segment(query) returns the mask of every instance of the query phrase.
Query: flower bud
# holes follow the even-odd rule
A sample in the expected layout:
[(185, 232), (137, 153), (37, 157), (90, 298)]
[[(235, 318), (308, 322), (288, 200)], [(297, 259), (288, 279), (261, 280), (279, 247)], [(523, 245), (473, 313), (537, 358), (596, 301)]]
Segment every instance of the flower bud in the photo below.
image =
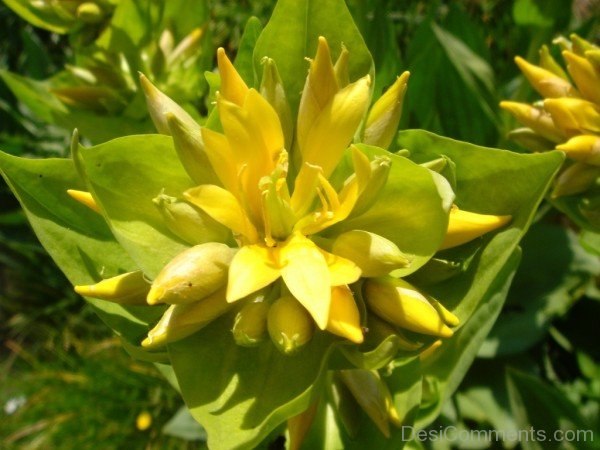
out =
[(360, 325), (360, 315), (355, 300), (351, 291), (346, 285), (332, 287), (331, 293), (331, 301), (329, 315), (326, 330), (332, 333), (345, 338), (357, 344), (362, 343), (364, 339), (362, 329)]
[(595, 49), (597, 50), (590, 50), (585, 52), (585, 56), (586, 58), (594, 68), (596, 72), (597, 76), (599, 76), (600, 78), (600, 49)]
[(262, 59), (263, 73), (260, 88), (260, 93), (271, 105), (277, 113), (285, 139), (285, 148), (290, 148), (292, 139), (293, 127), (292, 113), (285, 93), (284, 87), (273, 59), (266, 57)]
[(568, 51), (564, 51), (563, 56), (567, 62), (567, 68), (579, 90), (584, 98), (597, 104), (600, 104), (600, 77), (596, 72), (592, 64), (585, 58)]
[(595, 133), (600, 133), (600, 109), (593, 103), (585, 100), (570, 98), (561, 98), (559, 99), (548, 99), (544, 101), (544, 107), (550, 114), (556, 126), (564, 132), (568, 136), (590, 132)]
[(238, 345), (249, 347), (256, 345), (263, 340), (267, 329), (267, 317), (270, 307), (269, 302), (264, 300), (264, 295), (260, 294), (250, 301), (246, 303), (236, 315), (232, 331), (235, 340)]
[(342, 43), (342, 48), (339, 56), (334, 66), (334, 71), (339, 88), (343, 88), (349, 84), (349, 52), (346, 47)]
[(600, 175), (600, 168), (595, 166), (580, 162), (576, 162), (564, 170), (556, 179), (553, 191), (551, 195), (553, 199), (560, 197), (579, 194), (587, 190), (592, 187)]
[(519, 128), (513, 130), (508, 133), (508, 138), (515, 142), (524, 148), (534, 152), (540, 152), (549, 150), (554, 148), (555, 144), (551, 141), (541, 136), (531, 129), (529, 128)]
[(455, 327), (459, 325), (460, 321), (457, 316), (448, 310), (438, 301), (431, 297), (427, 297), (428, 300), (437, 311), (442, 319), (448, 326)]
[(275, 301), (269, 310), (267, 321), (269, 334), (276, 347), (285, 354), (291, 354), (297, 351), (311, 339), (314, 331), (314, 324), (310, 315), (302, 305), (297, 300), (290, 296), (284, 296)]
[(185, 201), (162, 193), (152, 200), (160, 212), (169, 230), (178, 237), (189, 244), (194, 245), (210, 242), (223, 242), (227, 240), (230, 233), (228, 229), (217, 222), (205, 213)]
[(419, 354), (419, 358), (422, 362), (429, 359), (433, 357), (433, 355), (437, 353), (437, 349), (441, 347), (443, 345), (443, 341), (439, 339), (435, 341), (428, 347)]
[(187, 337), (195, 333), (226, 312), (233, 306), (225, 300), (225, 289), (223, 288), (196, 302), (187, 304), (181, 304), (171, 305), (165, 312), (155, 327), (149, 331), (148, 336), (142, 341), (142, 346), (149, 349), (154, 349)]
[(299, 450), (309, 431), (317, 412), (319, 401), (317, 400), (312, 403), (305, 411), (287, 420), (287, 422), (289, 437), (289, 450)]
[(461, 210), (454, 206), (450, 212), (448, 228), (446, 235), (439, 249), (442, 250), (458, 246), (473, 240), (485, 234), (503, 226), (510, 222), (512, 218), (510, 215), (500, 215), (502, 216), (480, 214)]
[(600, 166), (600, 136), (590, 135), (580, 135), (572, 138), (565, 143), (556, 146), (556, 149), (563, 151), (570, 158), (577, 161), (586, 163), (591, 165)]
[(185, 125), (184, 128), (191, 133), (200, 134), (200, 127), (196, 122), (184, 109), (154, 86), (144, 75), (140, 73), (140, 82), (145, 95), (149, 114), (156, 128), (159, 133), (169, 135), (171, 134), (167, 120), (166, 114), (171, 113)]
[(249, 89), (227, 56), (223, 48), (219, 48), (217, 51), (217, 59), (219, 72), (221, 79), (220, 92), (224, 99), (237, 105), (242, 106), (247, 93)]
[(544, 69), (553, 73), (563, 79), (568, 81), (568, 76), (560, 65), (552, 56), (547, 46), (543, 45), (539, 50), (540, 58), (540, 66)]
[(105, 14), (98, 4), (93, 2), (85, 2), (80, 4), (77, 8), (76, 13), (78, 19), (82, 22), (89, 24), (96, 24), (101, 22), (105, 19)]
[(376, 277), (385, 275), (396, 269), (406, 267), (410, 265), (410, 261), (408, 257), (402, 253), (394, 243), (383, 237), (366, 231), (358, 230), (352, 230), (344, 233), (338, 236), (335, 240), (332, 247), (332, 253), (341, 256), (354, 262), (361, 269), (363, 277)]
[(377, 200), (382, 189), (383, 189), (387, 182), (391, 165), (391, 160), (387, 157), (377, 157), (370, 163), (371, 171), (370, 177), (366, 183), (355, 204), (351, 214), (352, 217), (358, 216), (367, 211)]
[(403, 280), (389, 277), (368, 280), (365, 284), (365, 297), (369, 308), (381, 318), (397, 326), (419, 333), (447, 338), (452, 336), (453, 332), (444, 322), (436, 310), (427, 299), (411, 285)]
[(429, 261), (416, 272), (410, 275), (410, 282), (423, 286), (433, 285), (457, 276), (464, 272), (468, 266), (469, 259), (460, 261), (453, 261), (435, 257), (428, 260)]
[(180, 63), (191, 57), (201, 49), (201, 41), (203, 34), (203, 30), (200, 28), (195, 28), (186, 36), (182, 39), (172, 52), (167, 55), (167, 64), (171, 65), (172, 64)]
[(577, 92), (567, 80), (556, 75), (552, 72), (530, 63), (517, 55), (515, 61), (524, 75), (537, 92), (544, 97), (549, 98), (570, 97), (577, 96)]
[(153, 283), (147, 298), (148, 304), (152, 305), (160, 303), (183, 304), (195, 302), (214, 292), (226, 284), (229, 265), (236, 251), (224, 244), (211, 242), (192, 247), (179, 254), (163, 268)]
[(366, 121), (363, 139), (364, 143), (388, 149), (396, 134), (401, 116), (404, 98), (410, 73), (406, 71), (401, 76), (397, 78), (393, 85), (379, 98), (371, 108)]
[(83, 296), (105, 300), (124, 305), (146, 305), (146, 296), (150, 288), (149, 282), (145, 279), (142, 271), (135, 271), (126, 273), (104, 280), (92, 285), (79, 285), (74, 287), (75, 292)]
[(580, 56), (584, 56), (586, 51), (598, 49), (599, 48), (588, 41), (573, 33), (569, 36), (571, 41), (571, 48), (563, 49), (571, 51)]
[(521, 123), (530, 128), (543, 137), (553, 142), (560, 142), (564, 140), (564, 133), (556, 126), (551, 117), (547, 112), (540, 108), (535, 107), (528, 104), (508, 101), (501, 101), (500, 107), (506, 110), (514, 116)]
[(68, 189), (67, 194), (74, 199), (79, 202), (98, 213), (102, 212), (93, 198), (90, 192)]
[(382, 433), (389, 438), (390, 434), (389, 424), (391, 409), (395, 423), (398, 416), (397, 411), (395, 410), (389, 389), (381, 379), (377, 371), (369, 370), (356, 369), (352, 370), (343, 370), (338, 373), (342, 381), (350, 391), (358, 403), (363, 409)]
[(378, 318), (375, 314), (370, 314), (368, 318), (367, 325), (368, 331), (367, 336), (371, 342), (379, 343), (391, 336), (393, 336), (398, 349), (411, 352), (416, 351), (423, 347), (423, 343), (414, 340), (410, 338), (400, 330), (394, 327), (387, 322)]

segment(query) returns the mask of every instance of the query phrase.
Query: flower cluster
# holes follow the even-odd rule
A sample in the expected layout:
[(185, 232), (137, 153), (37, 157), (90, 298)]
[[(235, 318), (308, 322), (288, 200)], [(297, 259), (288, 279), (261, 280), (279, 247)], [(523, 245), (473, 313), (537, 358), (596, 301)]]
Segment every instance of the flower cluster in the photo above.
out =
[[(408, 73), (403, 74), (369, 110), (371, 81), (368, 75), (350, 83), (347, 68), (348, 53), (344, 48), (334, 65), (326, 39), (320, 37), (315, 58), (311, 61), (295, 124), (274, 61), (265, 58), (262, 84), (259, 90), (247, 86), (221, 48), (217, 53), (221, 83), (216, 102), (217, 123), (213, 128), (201, 127), (181, 108), (142, 76), (151, 117), (160, 133), (172, 135), (179, 157), (196, 186), (175, 197), (160, 192), (154, 201), (171, 232), (192, 246), (167, 264), (149, 286), (141, 272), (133, 272), (76, 289), (80, 294), (129, 304), (170, 305), (141, 345), (153, 349), (193, 334), (223, 314), (234, 310), (231, 326), (234, 340), (241, 346), (258, 345), (268, 334), (277, 348), (287, 355), (297, 351), (320, 329), (359, 345), (364, 341), (367, 330), (387, 328), (401, 336), (400, 328), (436, 338), (449, 338), (460, 321), (440, 303), (398, 276), (413, 263), (413, 255), (403, 252), (395, 242), (368, 229), (348, 229), (340, 226), (372, 209), (384, 187), (395, 156), (380, 149), (380, 155), (370, 158), (352, 140), (385, 148), (391, 144), (399, 122)], [(449, 222), (445, 238), (437, 247), (443, 249), (461, 245), (506, 224), (511, 217), (475, 214), (440, 201), (437, 209)], [(71, 191), (73, 197), (95, 208), (94, 200), (87, 192)], [(437, 183), (447, 184), (440, 175), (421, 167), (427, 177), (437, 176)], [(342, 163), (352, 167), (340, 180), (338, 168)], [(351, 385), (352, 372), (341, 376)], [(406, 338), (406, 348), (419, 349)]]
[[(531, 64), (519, 56), (514, 60), (533, 87), (544, 99), (531, 105), (530, 104), (507, 101), (501, 102), (501, 107), (508, 111), (526, 127), (512, 131), (509, 136), (525, 147), (533, 151), (543, 151), (555, 148), (565, 152), (571, 161), (557, 178), (552, 196), (555, 198), (580, 194), (593, 188), (598, 182), (600, 175), (600, 48), (574, 34), (570, 41), (560, 37), (555, 41), (562, 49), (562, 55), (566, 63), (567, 71), (554, 59), (546, 45), (541, 48), (539, 65)], [(597, 205), (583, 205), (583, 213), (592, 214)]]

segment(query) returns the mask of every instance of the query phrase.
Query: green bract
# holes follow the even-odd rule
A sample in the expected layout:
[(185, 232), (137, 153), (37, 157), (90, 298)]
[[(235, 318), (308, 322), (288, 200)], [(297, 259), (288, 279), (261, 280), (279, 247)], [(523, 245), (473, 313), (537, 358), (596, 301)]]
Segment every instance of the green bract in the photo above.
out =
[[(401, 152), (389, 153), (389, 137), (396, 134), (407, 77), (402, 75), (385, 96), (372, 95), (373, 62), (342, 1), (281, 0), (264, 31), (250, 21), (234, 67), (221, 48), (218, 52), (220, 80), (211, 79), (217, 104), (202, 128), (185, 111), (146, 80), (144, 84), (151, 117), (165, 135), (130, 135), (91, 147), (80, 146), (75, 135), (71, 159), (33, 161), (0, 154), (1, 172), (19, 199), (40, 240), (79, 292), (105, 299), (89, 299), (105, 322), (119, 334), (131, 356), (172, 368), (186, 404), (194, 418), (206, 428), (210, 448), (252, 448), (287, 421), (292, 448), (304, 441), (309, 448), (400, 448), (403, 444), (399, 426), (430, 424), (459, 383), (500, 311), (520, 256), (519, 243), (562, 160), (562, 153), (523, 155), (458, 142), (418, 130), (401, 131), (396, 141)], [(119, 283), (127, 284), (127, 299), (147, 296), (148, 307), (109, 302), (119, 291)], [(67, 189), (81, 191), (72, 195), (97, 209), (98, 213), (70, 198)]]

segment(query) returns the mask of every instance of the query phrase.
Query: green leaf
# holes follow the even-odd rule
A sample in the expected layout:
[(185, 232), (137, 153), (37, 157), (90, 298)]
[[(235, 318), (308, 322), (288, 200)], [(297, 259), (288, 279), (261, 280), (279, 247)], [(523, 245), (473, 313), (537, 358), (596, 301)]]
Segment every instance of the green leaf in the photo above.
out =
[(6, 5), (22, 18), (33, 25), (55, 33), (63, 34), (68, 33), (75, 23), (75, 16), (72, 21), (61, 17), (53, 12), (51, 7), (48, 9), (46, 4), (41, 7), (35, 7), (30, 1), (10, 0), (3, 0)]
[(400, 269), (393, 275), (404, 276), (415, 271), (428, 261), (440, 245), (447, 230), (448, 211), (452, 203), (454, 196), (447, 182), (438, 174), (422, 167), (405, 158), (371, 146), (360, 144), (356, 145), (372, 160), (379, 155), (392, 159), (388, 179), (373, 205), (361, 215), (346, 220), (326, 231), (327, 235), (333, 236), (351, 230), (366, 230), (384, 237), (392, 241), (405, 253), (412, 256), (411, 265), (405, 269)]
[(206, 432), (202, 427), (191, 415), (187, 407), (183, 405), (177, 412), (165, 425), (162, 430), (162, 433), (168, 435), (177, 437), (189, 441), (206, 441)]
[(257, 86), (259, 82), (256, 78), (254, 69), (253, 54), (258, 39), (263, 29), (262, 25), (259, 19), (255, 17), (251, 17), (246, 24), (244, 31), (241, 37), (234, 64), (235, 67), (242, 78), (249, 87)]
[[(512, 411), (520, 430), (534, 430), (536, 439), (528, 439), (520, 441), (525, 450), (559, 449), (568, 448), (585, 449), (598, 448), (594, 443), (594, 432), (589, 425), (580, 414), (576, 406), (560, 391), (544, 383), (537, 377), (512, 369), (507, 372), (507, 381)], [(578, 436), (576, 440), (568, 440), (569, 436)]]
[(233, 322), (233, 314), (228, 314), (189, 338), (169, 345), (170, 358), (180, 386), (183, 397), (194, 418), (200, 422), (208, 433), (209, 448), (220, 449), (252, 448), (285, 420), (305, 410), (321, 387), (328, 359), (333, 349), (334, 338), (323, 332), (316, 332), (311, 341), (296, 355), (282, 355), (269, 339), (254, 348), (241, 347), (236, 344), (230, 332)]
[[(102, 217), (68, 196), (66, 189), (85, 189), (75, 170), (72, 159), (50, 159), (38, 160), (19, 158), (0, 152), (0, 169), (5, 180), (17, 197), (42, 245), (73, 284), (91, 284), (105, 278), (136, 269), (136, 266), (116, 241)], [(124, 338), (135, 344), (146, 334), (148, 324), (156, 320), (163, 308), (139, 307), (124, 307), (110, 302), (92, 299), (87, 299), (93, 306), (104, 322)]]
[(522, 241), (523, 259), (508, 295), (507, 305), (479, 353), (479, 357), (496, 357), (501, 355), (522, 353), (535, 345), (545, 334), (552, 320), (565, 314), (571, 306), (585, 291), (587, 286), (594, 283), (595, 278), (600, 272), (600, 261), (595, 257), (585, 252), (578, 243), (576, 234), (566, 228), (553, 225), (535, 224)]
[(557, 0), (515, 0), (512, 11), (514, 20), (517, 25), (538, 27), (543, 28), (551, 28), (557, 21), (564, 22), (571, 14), (571, 1)]
[(163, 191), (168, 195), (181, 197), (183, 192), (193, 185), (176, 155), (171, 137), (161, 135), (126, 136), (91, 148), (80, 147), (82, 163), (89, 188), (110, 224), (115, 236), (136, 263), (148, 277), (154, 278), (171, 259), (188, 247), (168, 230), (160, 213), (151, 200)]
[(350, 51), (349, 70), (351, 82), (369, 73), (373, 74), (373, 61), (360, 33), (356, 27), (344, 1), (340, 0), (321, 1), (317, 0), (279, 0), (276, 5), (270, 20), (257, 41), (254, 53), (254, 61), (255, 73), (261, 73), (260, 61), (266, 56), (274, 59), (283, 82), (292, 111), (297, 111), (301, 92), (304, 85), (308, 69), (308, 65), (305, 58), (313, 58), (316, 52), (318, 37), (323, 35), (328, 41), (334, 62), (340, 54), (342, 43)]

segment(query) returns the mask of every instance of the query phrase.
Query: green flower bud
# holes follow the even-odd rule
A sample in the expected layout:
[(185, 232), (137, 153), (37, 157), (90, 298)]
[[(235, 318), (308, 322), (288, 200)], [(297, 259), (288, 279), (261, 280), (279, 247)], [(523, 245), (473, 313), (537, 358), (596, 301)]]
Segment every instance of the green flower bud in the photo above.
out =
[(371, 175), (362, 192), (359, 196), (353, 209), (350, 217), (359, 216), (370, 208), (377, 200), (381, 191), (387, 182), (388, 177), (391, 164), (391, 160), (386, 157), (377, 157), (370, 163), (371, 169)]
[(512, 140), (527, 150), (534, 152), (540, 152), (550, 150), (554, 148), (555, 144), (551, 141), (543, 137), (530, 128), (519, 128), (513, 130), (508, 133), (508, 138)]
[(96, 24), (101, 22), (105, 19), (105, 14), (98, 4), (93, 2), (85, 2), (80, 4), (76, 11), (77, 18), (81, 21), (88, 24)]
[(293, 121), (290, 107), (286, 97), (284, 87), (273, 59), (266, 57), (262, 59), (263, 73), (260, 88), (261, 95), (268, 101), (278, 114), (280, 120), (285, 142), (285, 148), (290, 148), (293, 130)]
[(284, 296), (275, 301), (269, 310), (267, 320), (268, 330), (271, 338), (277, 348), (285, 354), (291, 354), (297, 351), (311, 339), (314, 331), (314, 324), (310, 315), (304, 307), (294, 298), (290, 296)]
[(567, 75), (560, 65), (552, 56), (547, 46), (543, 45), (539, 50), (540, 58), (540, 66), (546, 70), (553, 73), (558, 76), (566, 80), (569, 80)]
[(398, 348), (398, 349), (411, 352), (416, 351), (423, 347), (423, 343), (414, 340), (410, 338), (400, 330), (394, 327), (385, 321), (372, 314), (370, 314), (367, 320), (367, 329), (368, 327), (367, 337), (371, 342), (378, 343), (394, 335), (394, 340)]
[(188, 304), (171, 305), (166, 311), (155, 327), (149, 332), (147, 337), (141, 342), (143, 347), (151, 349), (157, 348), (169, 343), (182, 339), (195, 333), (226, 312), (234, 306), (227, 302), (225, 298), (225, 289), (223, 288), (196, 302)]
[(389, 277), (369, 280), (365, 284), (365, 297), (369, 308), (381, 318), (397, 326), (419, 333), (447, 338), (452, 336), (453, 332), (444, 322), (440, 315), (427, 299), (411, 285), (403, 280)]
[(385, 275), (396, 269), (409, 266), (410, 262), (409, 258), (400, 251), (400, 250), (394, 243), (383, 237), (366, 231), (358, 230), (354, 230), (339, 235), (332, 245), (332, 253), (341, 256), (354, 262), (361, 269), (363, 277), (375, 277)]
[(224, 244), (211, 242), (195, 246), (182, 252), (165, 266), (154, 281), (147, 297), (148, 304), (152, 305), (160, 303), (179, 304), (193, 303), (211, 294), (225, 285), (227, 281), (229, 265), (236, 251)]
[(595, 166), (580, 162), (576, 162), (564, 170), (556, 179), (554, 187), (551, 196), (553, 199), (565, 196), (574, 195), (581, 193), (592, 187), (600, 175), (600, 167)]
[(349, 52), (346, 47), (342, 44), (341, 52), (334, 66), (334, 71), (339, 87), (343, 88), (350, 83), (349, 76)]
[(254, 346), (263, 340), (267, 329), (267, 317), (270, 307), (268, 302), (264, 300), (264, 296), (261, 295), (251, 301), (247, 302), (237, 314), (235, 318), (232, 333), (237, 344), (243, 346)]
[(146, 305), (146, 296), (150, 288), (150, 284), (144, 277), (142, 271), (136, 271), (123, 274), (104, 280), (92, 285), (79, 285), (74, 287), (75, 292), (83, 296), (105, 300), (124, 305)]
[(159, 210), (169, 230), (184, 241), (190, 244), (195, 245), (211, 242), (225, 242), (229, 237), (230, 233), (228, 229), (217, 222), (205, 213), (187, 202), (162, 193), (152, 200)]

